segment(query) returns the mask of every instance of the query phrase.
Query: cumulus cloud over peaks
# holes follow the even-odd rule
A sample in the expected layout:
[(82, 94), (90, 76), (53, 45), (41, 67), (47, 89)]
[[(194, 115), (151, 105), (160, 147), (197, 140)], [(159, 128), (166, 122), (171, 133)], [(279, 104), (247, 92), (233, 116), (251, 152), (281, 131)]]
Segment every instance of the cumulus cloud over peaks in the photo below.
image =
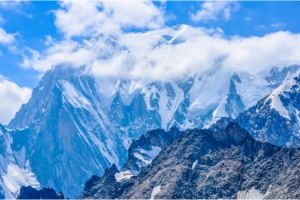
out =
[[(195, 73), (201, 73), (212, 68), (221, 66), (229, 70), (244, 71), (251, 73), (256, 73), (274, 66), (280, 66), (290, 63), (300, 63), (299, 55), (300, 35), (287, 32), (276, 32), (260, 37), (253, 37), (245, 38), (236, 36), (229, 38), (224, 36), (221, 28), (207, 29), (185, 25), (173, 27), (163, 27), (162, 12), (150, 1), (132, 1), (136, 7), (132, 6), (131, 2), (122, 3), (113, 1), (95, 2), (89, 1), (87, 5), (82, 1), (67, 2), (63, 1), (59, 10), (55, 12), (56, 18), (56, 25), (66, 36), (63, 41), (56, 41), (48, 35), (45, 39), (45, 43), (48, 47), (44, 52), (38, 52), (28, 48), (28, 54), (21, 65), (25, 68), (31, 68), (43, 72), (56, 65), (65, 64), (75, 67), (87, 66), (89, 73), (96, 76), (113, 76), (118, 78), (135, 79), (147, 79), (167, 81), (174, 78)], [(211, 3), (222, 3), (213, 13), (222, 13), (228, 17), (226, 9), (231, 6), (231, 2), (205, 2), (202, 7), (203, 10), (212, 11)], [(151, 27), (151, 29), (140, 30), (135, 32), (126, 32), (126, 26), (142, 28)], [(129, 9), (122, 9), (126, 5)], [(77, 35), (81, 38), (74, 39)]]
[(0, 123), (3, 124), (8, 124), (10, 120), (14, 117), (15, 113), (19, 110), (22, 104), (28, 102), (29, 99), (31, 95), (31, 89), (26, 87), (21, 88), (19, 87), (14, 83), (9, 81), (4, 77), (0, 75)]
[(33, 56), (24, 60), (24, 66), (35, 68), (37, 70), (44, 71), (51, 68), (51, 66), (59, 64), (68, 64), (74, 67), (89, 66), (91, 74), (98, 76), (112, 76), (125, 78), (166, 80), (193, 73), (201, 73), (217, 65), (221, 65), (229, 70), (244, 71), (251, 73), (256, 73), (274, 66), (279, 66), (284, 65), (288, 62), (296, 63), (300, 63), (300, 51), (299, 47), (300, 43), (300, 35), (287, 32), (277, 32), (260, 37), (241, 38), (241, 37), (223, 38), (221, 29), (209, 30), (201, 28), (195, 28), (185, 25), (180, 25), (182, 26), (142, 32), (121, 34), (117, 37), (101, 35), (82, 42), (66, 41), (53, 43), (47, 50), (41, 54), (34, 52)]
[(95, 34), (118, 34), (125, 28), (131, 27), (152, 29), (161, 27), (164, 23), (163, 16), (163, 12), (150, 1), (126, 1), (104, 1), (103, 2), (97, 1), (60, 1), (61, 9), (55, 11), (56, 20), (55, 23), (59, 30), (64, 33), (67, 38), (74, 36), (92, 36)]
[(200, 21), (207, 22), (211, 20), (216, 20), (219, 18), (223, 18), (226, 20), (228, 20), (230, 18), (231, 12), (237, 11), (239, 7), (237, 3), (232, 1), (206, 1), (201, 5), (201, 9), (195, 14), (192, 14), (191, 16), (192, 20), (198, 22)]

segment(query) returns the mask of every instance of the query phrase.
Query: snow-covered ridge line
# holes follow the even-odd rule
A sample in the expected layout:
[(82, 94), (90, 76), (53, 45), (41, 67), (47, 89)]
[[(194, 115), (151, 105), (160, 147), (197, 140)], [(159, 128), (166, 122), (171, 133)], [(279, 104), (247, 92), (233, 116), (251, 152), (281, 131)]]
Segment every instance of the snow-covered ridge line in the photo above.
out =
[(271, 108), (273, 108), (279, 112), (280, 114), (286, 118), (290, 118), (289, 116), (289, 112), (283, 105), (280, 99), (279, 95), (286, 95), (283, 93), (288, 92), (292, 89), (290, 88), (297, 82), (293, 79), (291, 79), (285, 82), (277, 88), (266, 98), (265, 103), (270, 100), (271, 100), (271, 105), (270, 103)]
[(300, 115), (300, 79), (299, 75), (287, 80), (276, 88), (273, 92), (260, 101), (253, 107), (246, 111), (240, 114), (237, 119), (238, 123), (242, 126), (257, 139), (260, 141), (267, 142), (280, 146), (291, 147), (300, 147)]

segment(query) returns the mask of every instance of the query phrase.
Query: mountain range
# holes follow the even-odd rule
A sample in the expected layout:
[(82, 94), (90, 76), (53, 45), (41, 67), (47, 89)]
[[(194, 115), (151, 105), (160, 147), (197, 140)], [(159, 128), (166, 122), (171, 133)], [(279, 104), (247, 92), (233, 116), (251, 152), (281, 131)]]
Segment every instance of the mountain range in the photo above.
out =
[[(299, 79), (293, 77), (298, 77), (300, 66), (294, 65), (280, 69), (275, 67), (270, 71), (257, 74), (251, 74), (244, 72), (233, 72), (221, 67), (214, 68), (200, 75), (192, 74), (180, 79), (169, 82), (147, 82), (140, 80), (122, 80), (112, 77), (95, 77), (90, 75), (88, 67), (76, 69), (66, 66), (57, 66), (45, 73), (38, 86), (33, 91), (29, 102), (23, 105), (16, 115), (7, 126), (1, 126), (1, 147), (0, 158), (1, 164), (0, 197), (13, 198), (17, 197), (20, 187), (30, 185), (36, 189), (49, 186), (58, 191), (62, 191), (66, 197), (76, 198), (80, 195), (84, 187), (84, 182), (94, 175), (100, 176), (106, 173), (106, 169), (115, 164), (116, 169), (123, 169), (118, 176), (121, 180), (125, 177), (133, 177), (148, 168), (152, 161), (163, 149), (167, 148), (180, 138), (184, 130), (196, 128), (211, 128), (222, 117), (228, 117), (227, 121), (235, 121), (257, 140), (261, 142), (267, 142), (284, 147), (299, 147), (298, 97)], [(161, 134), (142, 134), (158, 128), (165, 129)], [(144, 139), (136, 140), (142, 136)]]

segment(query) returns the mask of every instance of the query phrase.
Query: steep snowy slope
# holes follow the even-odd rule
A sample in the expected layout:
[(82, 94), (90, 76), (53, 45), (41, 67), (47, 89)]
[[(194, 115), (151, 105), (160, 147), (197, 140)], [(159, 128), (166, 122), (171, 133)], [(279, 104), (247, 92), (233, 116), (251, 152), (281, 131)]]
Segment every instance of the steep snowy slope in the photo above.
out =
[(12, 199), (17, 197), (19, 190), (21, 186), (26, 186), (31, 185), (31, 186), (39, 189), (40, 185), (35, 176), (31, 170), (31, 165), (30, 161), (26, 159), (26, 148), (15, 148), (15, 144), (10, 135), (10, 132), (5, 129), (1, 124), (0, 126), (0, 175), (1, 173), (0, 180), (0, 198)]
[[(71, 197), (75, 197), (80, 191), (82, 181), (92, 174), (101, 174), (105, 168), (112, 163), (125, 163), (124, 156), (126, 152), (126, 143), (124, 144), (128, 139), (125, 134), (110, 123), (108, 113), (102, 114), (103, 110), (99, 96), (94, 87), (95, 83), (93, 79), (89, 77), (84, 77), (78, 78), (72, 69), (67, 69), (58, 68), (45, 74), (38, 88), (33, 91), (32, 97), (28, 104), (24, 105), (9, 126), (12, 127), (20, 127), (24, 128), (24, 132), (13, 136), (18, 146), (26, 148), (26, 158), (30, 160), (32, 170), (41, 184), (41, 186), (49, 186), (54, 188), (58, 191), (65, 191), (66, 196)], [(69, 183), (73, 183), (71, 188)]]
[[(82, 190), (84, 181), (94, 174), (102, 175), (105, 169), (115, 163), (119, 170), (124, 164), (127, 157), (127, 151), (132, 139), (136, 139), (148, 131), (158, 128), (168, 129), (174, 125), (181, 129), (207, 126), (223, 116), (236, 117), (238, 113), (254, 105), (257, 101), (270, 93), (274, 87), (287, 79), (293, 74), (297, 74), (300, 66), (292, 66), (279, 70), (274, 68), (269, 75), (264, 74), (250, 75), (246, 73), (231, 72), (221, 67), (215, 68), (200, 75), (194, 75), (188, 76), (183, 79), (170, 82), (153, 82), (147, 83), (136, 80), (120, 80), (110, 77), (94, 77), (89, 75), (89, 68), (73, 69), (66, 66), (58, 66), (47, 72), (41, 80), (38, 87), (33, 90), (32, 96), (28, 103), (22, 106), (20, 110), (7, 127), (13, 130), (23, 129), (17, 133), (12, 135), (12, 140), (19, 149), (24, 148), (32, 170), (41, 186), (49, 186), (58, 191), (63, 191), (67, 197), (76, 197)], [(284, 71), (286, 76), (277, 76)]]

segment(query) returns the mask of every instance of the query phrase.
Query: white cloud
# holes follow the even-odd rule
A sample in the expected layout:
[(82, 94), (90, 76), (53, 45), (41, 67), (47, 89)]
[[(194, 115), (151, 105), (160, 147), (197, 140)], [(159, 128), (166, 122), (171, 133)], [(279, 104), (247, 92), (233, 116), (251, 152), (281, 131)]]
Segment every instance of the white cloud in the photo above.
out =
[(15, 39), (13, 34), (8, 34), (4, 29), (0, 27), (0, 44), (7, 44), (12, 43)]
[(281, 29), (285, 27), (287, 25), (284, 23), (277, 23), (275, 24), (271, 24), (271, 27)]
[(251, 73), (256, 73), (274, 66), (281, 66), (287, 63), (300, 63), (300, 51), (299, 47), (300, 43), (300, 34), (293, 34), (289, 32), (277, 32), (260, 37), (251, 37), (247, 38), (239, 37), (228, 38), (223, 35), (220, 29), (210, 30), (183, 25), (179, 28), (166, 28), (159, 30), (155, 30), (144, 32), (122, 34), (117, 37), (106, 37), (100, 36), (81, 42), (76, 42), (69, 40), (53, 44), (43, 53), (33, 52), (33, 56), (25, 59), (24, 67), (33, 68), (40, 71), (44, 71), (48, 69), (53, 65), (66, 63), (77, 68), (85, 65), (90, 66), (90, 73), (96, 76), (114, 76), (120, 78), (125, 78), (166, 81), (186, 74), (197, 73), (201, 73), (216, 66), (216, 60), (222, 60), (222, 66), (230, 70), (241, 71), (245, 71)]
[(24, 16), (28, 18), (33, 18), (33, 15), (29, 13), (22, 11), (23, 5), (26, 4), (27, 4), (27, 5), (31, 3), (30, 1), (24, 0), (13, 0), (9, 1), (7, 0), (3, 0), (5, 1), (0, 1), (0, 8), (15, 12), (19, 14), (20, 15)]
[(74, 36), (92, 36), (95, 34), (119, 34), (123, 28), (131, 27), (152, 29), (155, 28), (159, 28), (164, 24), (162, 11), (149, 1), (105, 1), (101, 2), (97, 1), (60, 1), (61, 9), (54, 12), (56, 19), (55, 24), (61, 32), (63, 32), (67, 38)]
[(0, 1), (0, 7), (6, 9), (14, 9), (20, 5), (21, 2), (22, 4), (22, 1), (15, 0), (13, 1)]
[(11, 119), (15, 116), (15, 114), (20, 108), (22, 104), (28, 102), (29, 99), (31, 95), (31, 89), (26, 87), (21, 88), (19, 87), (14, 83), (9, 81), (2, 76), (0, 74), (0, 123), (3, 124), (8, 124)]
[[(0, 27), (0, 44), (9, 44), (15, 41), (15, 37), (14, 35), (16, 34), (11, 34), (7, 33), (4, 29)], [(0, 24), (4, 23), (5, 21), (2, 17), (0, 13)], [(2, 3), (4, 2), (0, 2), (0, 6), (1, 8), (1, 3)]]
[(264, 25), (257, 25), (259, 26), (255, 26), (255, 29), (264, 30), (268, 30), (268, 28)]
[[(185, 25), (179, 27), (167, 28), (161, 27), (163, 23), (162, 14), (151, 2), (134, 1), (137, 7), (133, 9), (131, 2), (127, 4), (113, 1), (93, 2), (73, 1), (75, 2), (61, 2), (62, 8), (55, 12), (56, 18), (56, 26), (67, 36), (61, 41), (55, 41), (48, 35), (44, 43), (48, 45), (46, 51), (38, 52), (28, 48), (28, 54), (24, 55), (24, 59), (20, 66), (27, 68), (32, 68), (43, 73), (54, 65), (67, 64), (74, 67), (89, 66), (91, 75), (100, 76), (115, 76), (121, 78), (138, 79), (167, 80), (191, 73), (201, 73), (207, 70), (220, 65), (230, 70), (242, 70), (251, 73), (256, 73), (274, 66), (280, 66), (289, 62), (300, 63), (299, 55), (300, 35), (287, 32), (276, 32), (260, 37), (253, 37), (245, 38), (236, 36), (231, 38), (224, 35), (223, 30), (219, 28), (213, 29), (195, 28)], [(211, 12), (221, 14), (228, 18), (233, 2), (205, 2), (202, 7), (208, 11), (215, 10)], [(126, 26), (132, 26), (142, 28), (150, 27), (150, 29), (137, 32), (125, 32)], [(72, 38), (75, 36), (87, 36), (82, 38)], [(216, 60), (222, 60), (222, 63), (216, 64)], [(204, 14), (201, 19), (212, 19), (212, 17), (203, 18)], [(209, 7), (215, 4), (220, 7)], [(123, 6), (128, 6), (126, 10)], [(140, 14), (142, 9), (144, 14)]]
[(38, 52), (29, 48), (27, 50), (31, 56), (27, 56), (23, 55), (24, 57), (23, 61), (20, 65), (24, 68), (32, 68), (38, 71), (44, 72), (49, 69), (53, 66), (61, 64), (68, 64), (74, 67), (78, 67), (82, 66), (86, 64), (97, 57), (98, 51), (106, 52), (110, 51), (104, 43), (98, 42), (94, 40), (89, 41), (85, 40), (81, 43), (75, 42), (76, 41), (66, 40), (68, 41), (63, 41), (55, 43), (48, 48), (42, 55)]
[(213, 20), (216, 20), (221, 17), (227, 20), (230, 18), (231, 14), (231, 12), (235, 11), (239, 8), (237, 3), (236, 2), (228, 1), (206, 1), (201, 5), (201, 9), (195, 14), (191, 14), (191, 18), (192, 20), (197, 22), (201, 21), (206, 22)]
[(46, 41), (43, 43), (47, 46), (48, 46), (52, 44), (54, 43), (52, 42), (54, 42), (52, 37), (49, 35), (46, 36)]

